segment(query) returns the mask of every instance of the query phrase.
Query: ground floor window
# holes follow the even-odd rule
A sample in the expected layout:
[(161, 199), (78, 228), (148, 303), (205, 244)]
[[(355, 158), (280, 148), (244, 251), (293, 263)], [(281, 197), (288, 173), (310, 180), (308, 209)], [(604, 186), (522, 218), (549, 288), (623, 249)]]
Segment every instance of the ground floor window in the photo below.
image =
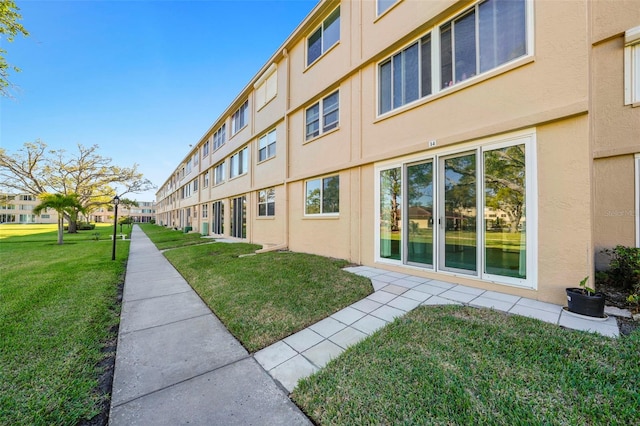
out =
[(258, 192), (258, 216), (262, 217), (273, 216), (275, 215), (275, 189), (273, 188), (263, 190)]
[(494, 281), (532, 287), (535, 281), (532, 276), (535, 250), (532, 216), (535, 211), (535, 163), (533, 159), (534, 134), (529, 133), (507, 140), (488, 141), (464, 150), (377, 166), (377, 256), (379, 260), (395, 262), (451, 273), (470, 275)]
[(305, 215), (335, 215), (339, 213), (339, 175), (335, 175), (319, 179), (310, 180), (305, 183)]
[(231, 236), (237, 238), (246, 238), (246, 196), (243, 196), (232, 199), (231, 208)]
[(220, 235), (224, 234), (224, 205), (223, 201), (215, 201), (212, 206), (213, 219), (212, 224), (212, 230), (213, 234), (217, 234)]
[(202, 218), (204, 219), (208, 218), (208, 204), (203, 204), (202, 207)]

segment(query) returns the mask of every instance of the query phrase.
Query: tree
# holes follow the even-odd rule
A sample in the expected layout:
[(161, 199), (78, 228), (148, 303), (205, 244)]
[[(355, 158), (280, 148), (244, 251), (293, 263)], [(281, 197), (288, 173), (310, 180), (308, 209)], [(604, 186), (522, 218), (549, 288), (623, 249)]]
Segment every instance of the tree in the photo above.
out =
[[(98, 152), (98, 144), (88, 147), (78, 144), (78, 153), (70, 154), (63, 150), (48, 150), (46, 143), (39, 141), (27, 143), (12, 156), (0, 147), (0, 186), (36, 196), (43, 193), (77, 194), (80, 204), (85, 211), (89, 212), (101, 206), (108, 205), (116, 194), (114, 185), (125, 189), (118, 196), (140, 192), (156, 187), (137, 170), (137, 163), (129, 168), (112, 165), (111, 158), (101, 156)], [(65, 212), (69, 220), (69, 233), (76, 233), (76, 226), (80, 209), (72, 209)]]
[(58, 213), (58, 237), (57, 244), (62, 245), (63, 243), (64, 218), (65, 214), (73, 210), (80, 211), (84, 210), (80, 202), (77, 194), (71, 194), (67, 195), (58, 193), (54, 194), (43, 193), (39, 195), (40, 202), (41, 203), (34, 207), (33, 212), (34, 214), (39, 215), (43, 210), (52, 209)]
[[(9, 42), (13, 41), (16, 35), (21, 34), (26, 37), (30, 34), (25, 29), (18, 21), (23, 17), (18, 13), (19, 9), (13, 0), (0, 0), (0, 42), (4, 37)], [(6, 97), (11, 97), (9, 91), (12, 85), (9, 80), (9, 74), (12, 70), (19, 73), (20, 69), (7, 63), (5, 57), (7, 50), (0, 48), (0, 95)]]

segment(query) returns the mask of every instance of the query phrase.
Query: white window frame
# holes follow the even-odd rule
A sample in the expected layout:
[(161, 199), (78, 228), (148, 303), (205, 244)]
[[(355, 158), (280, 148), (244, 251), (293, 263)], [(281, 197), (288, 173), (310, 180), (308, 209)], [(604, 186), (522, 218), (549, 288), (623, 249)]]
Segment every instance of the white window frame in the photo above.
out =
[[(305, 123), (304, 121), (305, 142), (319, 137), (326, 133), (339, 128), (340, 122), (340, 98), (339, 89), (323, 97), (323, 98), (309, 107), (305, 109)], [(318, 122), (318, 134), (310, 133), (308, 132), (309, 121), (308, 117), (311, 110), (317, 107), (318, 111), (317, 119), (311, 122)], [(327, 111), (325, 107), (326, 100), (335, 95), (337, 95), (337, 102), (336, 107)], [(326, 117), (333, 112), (337, 112), (337, 119), (327, 124), (325, 121)]]
[[(258, 163), (263, 162), (271, 158), (275, 157), (276, 153), (276, 149), (277, 137), (276, 129), (272, 129), (272, 130), (268, 132), (261, 136), (258, 140)], [(266, 153), (265, 154), (263, 159), (262, 153)]]
[(210, 170), (208, 170), (204, 173), (203, 178), (203, 188), (207, 188), (209, 185), (209, 178)]
[(632, 105), (634, 108), (640, 106), (640, 26), (625, 31), (624, 64), (624, 91), (625, 105)]
[[(275, 188), (268, 188), (258, 192), (258, 217), (275, 217)], [(264, 204), (264, 214), (260, 214), (260, 206)], [(272, 210), (272, 214), (269, 214), (269, 207), (270, 203), (273, 207)]]
[(271, 101), (277, 94), (277, 66), (274, 62), (254, 84), (256, 110), (259, 110)]
[(207, 219), (208, 217), (208, 204), (203, 204), (202, 207), (201, 212), (202, 210), (202, 217), (203, 219)]
[(203, 144), (202, 153), (202, 157), (203, 159), (209, 155), (209, 151), (210, 141), (208, 140)]
[[(374, 225), (374, 262), (401, 266), (412, 269), (427, 270), (448, 276), (472, 277), (489, 282), (521, 288), (537, 290), (538, 258), (537, 220), (538, 216), (536, 133), (535, 128), (521, 131), (462, 144), (454, 150), (450, 149), (414, 155), (379, 163), (374, 166), (374, 186), (375, 194), (373, 207), (375, 214), (374, 224), (380, 223), (380, 173), (385, 170), (401, 167), (403, 175), (402, 182), (404, 195), (406, 182), (406, 165), (431, 160), (434, 166), (434, 190), (433, 199), (434, 217), (437, 218), (443, 209), (439, 178), (441, 180), (440, 159), (468, 152), (475, 152), (477, 161), (477, 211), (482, 213), (477, 216), (477, 272), (470, 274), (443, 270), (439, 266), (440, 247), (438, 234), (441, 230), (434, 229), (434, 254), (433, 265), (426, 267), (407, 263), (403, 252), (400, 261), (380, 257), (380, 226)], [(526, 168), (526, 237), (526, 279), (522, 279), (484, 273), (484, 258), (485, 236), (483, 230), (484, 217), (484, 152), (521, 144), (525, 144)], [(407, 229), (406, 219), (403, 215), (403, 229)]]
[[(442, 27), (452, 22), (468, 13), (486, 0), (481, 0), (437, 23), (434, 27), (423, 33), (376, 63), (376, 117), (386, 116), (409, 108), (445, 91), (454, 90), (458, 87), (464, 87), (468, 84), (484, 80), (489, 76), (504, 70), (510, 69), (513, 63), (530, 60), (534, 55), (535, 28), (534, 24), (534, 0), (525, 0), (525, 14), (526, 32), (525, 36), (526, 50), (525, 54), (495, 67), (479, 73), (471, 77), (444, 88), (441, 84), (441, 60), (440, 55), (441, 41), (440, 36)], [(381, 94), (380, 90), (381, 84), (380, 67), (406, 48), (419, 41), (430, 33), (431, 35), (431, 93), (422, 97), (421, 88), (418, 99), (394, 108), (382, 113), (380, 108), (381, 102)], [(422, 81), (422, 61), (419, 59), (419, 81)]]
[[(340, 5), (330, 12), (320, 25), (314, 29), (311, 33), (306, 39), (306, 66), (308, 67), (312, 65), (325, 55), (332, 47), (340, 43), (341, 29), (341, 18)], [(337, 11), (338, 13), (337, 19), (338, 23), (338, 39), (330, 45), (325, 45), (325, 33), (326, 29), (325, 26), (330, 17), (332, 17)], [(315, 58), (311, 59), (309, 55), (309, 40), (318, 33), (320, 31), (320, 41), (321, 47), (320, 54)]]
[(213, 151), (215, 151), (225, 144), (226, 140), (226, 123), (223, 123), (214, 134), (213, 137)]
[(248, 172), (248, 160), (249, 152), (248, 147), (244, 147), (238, 151), (233, 154), (230, 158), (229, 177), (231, 179), (244, 175)]
[(243, 129), (248, 125), (248, 99), (233, 113), (231, 121), (232, 125), (231, 126), (231, 136), (233, 136), (239, 132)]
[[(339, 216), (340, 212), (340, 174), (334, 174), (306, 180), (303, 187), (304, 193), (303, 201), (304, 201), (303, 211), (305, 217), (317, 217), (322, 216), (331, 217), (335, 217)], [(338, 178), (338, 212), (323, 212), (324, 187), (324, 180), (330, 178), (335, 178)], [(310, 182), (315, 182), (320, 181), (320, 213), (307, 213), (307, 194), (308, 192), (307, 187)]]
[(221, 184), (225, 182), (226, 176), (226, 164), (225, 160), (214, 167), (214, 186), (220, 185)]

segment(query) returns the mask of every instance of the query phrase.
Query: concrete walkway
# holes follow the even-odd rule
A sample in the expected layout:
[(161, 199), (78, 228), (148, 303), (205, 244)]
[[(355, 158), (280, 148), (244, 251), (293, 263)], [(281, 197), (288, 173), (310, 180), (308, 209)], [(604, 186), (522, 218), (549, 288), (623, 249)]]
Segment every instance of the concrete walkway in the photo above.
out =
[(497, 292), (483, 290), (365, 266), (347, 268), (347, 271), (370, 278), (374, 289), (374, 293), (325, 319), (258, 352), (251, 356), (226, 329), (141, 230), (136, 226), (133, 231), (124, 291), (112, 396), (110, 422), (112, 426), (129, 425), (221, 424), (228, 425), (291, 425), (311, 423), (289, 399), (287, 393), (293, 390), (299, 379), (309, 376), (352, 345), (365, 338), (397, 317), (421, 305), (461, 304), (492, 309), (535, 318), (569, 328), (590, 331), (613, 337), (619, 336), (616, 318), (611, 316), (605, 320), (591, 320), (568, 313), (561, 306)]
[(113, 426), (198, 424), (241, 425), (307, 425), (312, 424), (289, 399), (286, 393), (227, 330), (137, 225), (133, 230), (124, 288), (123, 301), (116, 357), (109, 424)]

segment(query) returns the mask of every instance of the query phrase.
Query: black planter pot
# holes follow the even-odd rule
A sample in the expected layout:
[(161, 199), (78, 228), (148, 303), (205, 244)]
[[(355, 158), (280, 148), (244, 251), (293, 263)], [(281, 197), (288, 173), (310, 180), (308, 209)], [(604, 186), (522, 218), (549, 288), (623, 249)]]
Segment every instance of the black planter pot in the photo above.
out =
[(566, 291), (568, 303), (568, 311), (582, 315), (600, 318), (604, 318), (605, 295), (599, 292), (589, 295), (580, 288), (567, 288)]

